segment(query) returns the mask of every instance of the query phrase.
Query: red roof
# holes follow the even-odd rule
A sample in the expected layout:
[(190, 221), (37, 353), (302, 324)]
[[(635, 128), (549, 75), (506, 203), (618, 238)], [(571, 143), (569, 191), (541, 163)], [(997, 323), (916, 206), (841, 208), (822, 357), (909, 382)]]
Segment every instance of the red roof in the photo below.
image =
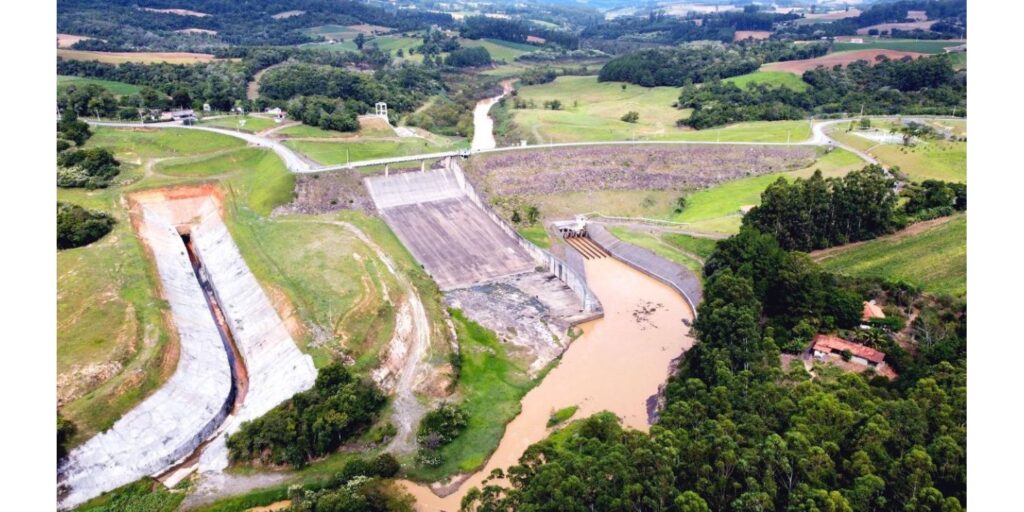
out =
[(833, 335), (823, 335), (819, 334), (814, 339), (813, 349), (822, 352), (838, 352), (849, 351), (853, 355), (878, 364), (883, 362), (885, 357), (885, 353), (863, 345), (850, 342)]
[(865, 301), (863, 304), (862, 321), (868, 321), (874, 318), (885, 318), (885, 315), (881, 307), (871, 302)]

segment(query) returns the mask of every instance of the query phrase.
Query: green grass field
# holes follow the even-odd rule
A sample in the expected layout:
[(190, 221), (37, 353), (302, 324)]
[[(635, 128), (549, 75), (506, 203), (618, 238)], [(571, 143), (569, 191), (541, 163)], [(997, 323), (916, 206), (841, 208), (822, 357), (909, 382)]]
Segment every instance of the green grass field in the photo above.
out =
[(98, 85), (108, 90), (113, 94), (118, 96), (138, 94), (141, 90), (141, 87), (134, 85), (121, 82), (73, 76), (63, 76), (57, 75), (57, 88), (58, 92), (65, 89), (70, 85), (82, 86), (89, 84)]
[(678, 247), (665, 241), (659, 234), (646, 232), (618, 226), (609, 226), (609, 231), (615, 236), (624, 241), (649, 250), (668, 260), (686, 267), (698, 275), (702, 275), (703, 265), (702, 261), (693, 257), (685, 251), (681, 251)]
[[(251, 133), (259, 132), (268, 129), (272, 128), (279, 125), (272, 118), (259, 116), (219, 116), (213, 119), (202, 119), (199, 124), (205, 126), (217, 127)], [(244, 121), (244, 125), (239, 124), (240, 121)]]
[(878, 49), (886, 49), (900, 51), (916, 52), (932, 54), (944, 53), (944, 48), (961, 44), (960, 41), (926, 40), (900, 39), (890, 39), (870, 38), (864, 37), (864, 43), (859, 44), (843, 42), (837, 42), (833, 43), (833, 52)]
[[(807, 140), (811, 135), (809, 122), (804, 121), (752, 122), (698, 131), (676, 127), (676, 120), (689, 116), (689, 111), (673, 108), (672, 104), (678, 99), (679, 89), (671, 87), (644, 88), (640, 86), (618, 82), (598, 82), (596, 76), (563, 76), (550, 83), (523, 87), (518, 90), (518, 97), (534, 102), (535, 108), (517, 109), (509, 107), (515, 123), (535, 143), (629, 140), (675, 140), (753, 142), (778, 142)], [(635, 123), (623, 122), (620, 118), (629, 110), (639, 113), (639, 120)], [(543, 102), (558, 99), (563, 107), (558, 111), (543, 109)]]
[(539, 247), (546, 249), (551, 248), (551, 241), (549, 236), (543, 225), (538, 225), (536, 226), (524, 227), (517, 230), (520, 235)]
[(394, 138), (396, 137), (395, 131), (381, 121), (379, 122), (371, 122), (361, 123), (359, 132), (342, 132), (331, 130), (326, 130), (318, 127), (302, 124), (293, 125), (274, 132), (274, 136), (293, 138), (353, 138), (357, 137)]
[[(558, 142), (616, 140), (628, 140), (634, 138), (649, 138), (656, 135), (677, 134), (685, 131), (674, 126), (677, 119), (688, 116), (688, 112), (677, 110), (670, 105), (678, 99), (679, 89), (670, 87), (647, 88), (635, 85), (616, 82), (598, 82), (596, 76), (563, 76), (550, 83), (523, 87), (518, 90), (518, 97), (535, 103), (535, 108), (511, 110), (516, 123), (537, 142)], [(543, 110), (543, 102), (558, 99), (562, 104), (562, 110)], [(629, 111), (639, 112), (638, 123), (625, 123), (620, 118)]]
[(194, 130), (177, 129), (141, 128), (114, 129), (102, 128), (93, 128), (94, 135), (87, 144), (91, 147), (104, 147), (113, 151), (122, 162), (127, 161), (139, 164), (142, 159), (181, 156), (194, 156), (220, 150), (245, 147), (245, 141), (226, 135)]
[(538, 47), (532, 45), (517, 43), (495, 39), (482, 39), (478, 40), (464, 39), (460, 39), (459, 42), (464, 47), (481, 47), (486, 48), (494, 61), (504, 61), (507, 63), (511, 63), (519, 56), (536, 51)]
[[(830, 133), (835, 139), (861, 150), (866, 151), (886, 166), (897, 166), (913, 180), (937, 179), (948, 181), (967, 182), (967, 143), (938, 140), (924, 140), (910, 147), (906, 147), (899, 144), (878, 144), (873, 141), (845, 132), (846, 127), (838, 126)], [(966, 134), (966, 121), (936, 121), (950, 125), (955, 133), (962, 135)], [(873, 126), (886, 130), (892, 121), (877, 119), (873, 119)]]
[(827, 270), (856, 276), (890, 278), (904, 280), (920, 286), (926, 291), (938, 294), (962, 295), (966, 293), (967, 215), (958, 215), (947, 222), (933, 226), (919, 233), (908, 235), (900, 233), (831, 251), (815, 257)]
[(733, 233), (738, 231), (742, 218), (741, 207), (759, 204), (761, 192), (780, 177), (791, 179), (810, 176), (816, 169), (820, 169), (825, 176), (840, 176), (852, 170), (860, 168), (866, 164), (852, 153), (840, 149), (823, 156), (811, 166), (804, 169), (745, 178), (724, 183), (708, 189), (695, 192), (687, 196), (687, 205), (680, 214), (671, 214), (670, 220), (688, 223), (691, 228), (702, 231), (725, 233)]
[(741, 88), (745, 88), (749, 84), (764, 84), (774, 87), (786, 87), (798, 91), (804, 91), (810, 86), (799, 77), (790, 72), (767, 71), (756, 71), (754, 72), (724, 79), (723, 82), (729, 82), (734, 84)]
[(283, 143), (289, 147), (324, 165), (341, 164), (358, 161), (442, 151), (448, 147), (434, 145), (422, 139), (414, 138), (407, 138), (388, 141), (365, 140), (357, 140), (352, 142), (342, 141), (323, 141), (289, 140)]
[(542, 378), (530, 379), (525, 364), (515, 361), (505, 344), (501, 343), (493, 332), (468, 319), (458, 310), (450, 310), (460, 344), (461, 368), (456, 392), (462, 397), (462, 406), (467, 415), (468, 423), (466, 430), (451, 443), (441, 449), (444, 462), (438, 467), (412, 467), (408, 472), (412, 478), (423, 481), (435, 481), (454, 474), (471, 472), (482, 466), (497, 447), (507, 425), (521, 410), (521, 398)]

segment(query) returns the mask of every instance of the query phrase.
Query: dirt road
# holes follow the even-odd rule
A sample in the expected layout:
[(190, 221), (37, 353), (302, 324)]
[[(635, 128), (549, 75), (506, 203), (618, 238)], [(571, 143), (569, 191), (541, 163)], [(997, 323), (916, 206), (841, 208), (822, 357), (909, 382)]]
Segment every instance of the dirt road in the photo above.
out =
[(515, 464), (528, 446), (545, 438), (549, 433), (546, 423), (552, 411), (574, 405), (580, 406), (575, 419), (586, 417), (604, 410), (615, 412), (629, 428), (647, 431), (651, 420), (649, 405), (669, 375), (673, 360), (692, 346), (693, 341), (683, 320), (693, 320), (693, 312), (683, 298), (667, 286), (613, 258), (608, 257), (585, 261), (589, 284), (604, 306), (605, 317), (582, 326), (584, 334), (570, 345), (555, 369), (522, 399), (522, 412), (509, 424), (499, 445), (482, 470), (469, 476), (453, 493), (441, 498), (427, 486), (407, 481), (399, 483), (417, 499), (416, 509), (424, 511), (458, 511), (462, 498), (470, 488), (477, 486), (496, 468), (506, 468)]

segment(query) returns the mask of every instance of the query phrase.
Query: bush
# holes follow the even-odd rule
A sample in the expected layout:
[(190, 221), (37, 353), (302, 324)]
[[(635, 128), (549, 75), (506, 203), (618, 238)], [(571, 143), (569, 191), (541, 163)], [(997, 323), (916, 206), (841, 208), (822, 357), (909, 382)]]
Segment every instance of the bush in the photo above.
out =
[(62, 417), (58, 411), (57, 418), (57, 460), (60, 461), (66, 456), (69, 450), (67, 446), (77, 430), (76, 425), (69, 420)]
[(463, 68), (464, 67), (476, 67), (485, 66), (491, 64), (492, 60), (490, 55), (486, 48), (480, 47), (470, 47), (468, 48), (462, 48), (452, 51), (444, 60), (444, 64), (450, 66)]
[(269, 464), (288, 464), (298, 467), (305, 466), (312, 459), (332, 452), (370, 425), (385, 402), (385, 398), (377, 388), (352, 376), (343, 365), (336, 363), (321, 369), (312, 389), (295, 395), (256, 420), (243, 423), (240, 430), (229, 437), (227, 443), (231, 461), (256, 461)]
[(634, 111), (630, 111), (621, 117), (621, 120), (628, 123), (636, 123), (639, 118), (639, 113)]
[(72, 188), (84, 187), (90, 189), (107, 187), (115, 176), (119, 174), (120, 162), (116, 160), (111, 152), (104, 148), (95, 148), (61, 152), (58, 156), (57, 184), (59, 187)]
[(467, 427), (467, 416), (460, 406), (445, 402), (436, 409), (427, 413), (421, 421), (418, 431), (417, 440), (421, 446), (430, 449), (437, 449), (453, 441)]
[(112, 217), (104, 213), (85, 209), (76, 205), (57, 202), (57, 249), (68, 249), (87, 245), (101, 238), (111, 231), (116, 222)]

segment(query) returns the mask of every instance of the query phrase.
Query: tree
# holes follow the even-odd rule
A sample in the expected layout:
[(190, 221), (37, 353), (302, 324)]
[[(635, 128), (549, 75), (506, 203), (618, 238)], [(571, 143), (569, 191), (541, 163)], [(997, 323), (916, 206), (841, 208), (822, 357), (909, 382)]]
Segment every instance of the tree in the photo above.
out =
[[(73, 204), (57, 202), (57, 249), (68, 249), (87, 245), (103, 237), (111, 231), (116, 222), (111, 216), (102, 212), (89, 210)], [(74, 431), (71, 424), (72, 431), (66, 434), (68, 438)], [(59, 420), (58, 426), (62, 425)], [(59, 436), (62, 431), (58, 430)]]
[(636, 123), (639, 118), (638, 112), (633, 111), (629, 111), (621, 117), (621, 120), (628, 123)]
[(357, 49), (362, 50), (367, 40), (366, 36), (360, 32), (353, 40), (354, 44), (356, 45)]
[(528, 205), (525, 211), (526, 215), (527, 223), (531, 225), (535, 224), (538, 220), (540, 216), (540, 211), (538, 207), (534, 205)]
[(172, 102), (174, 106), (183, 109), (192, 107), (192, 99), (187, 89), (183, 87), (178, 87), (172, 95)]
[(88, 124), (78, 119), (78, 116), (74, 109), (69, 108), (65, 108), (61, 115), (61, 119), (58, 123), (57, 130), (62, 138), (74, 142), (77, 146), (81, 146), (92, 135)]

